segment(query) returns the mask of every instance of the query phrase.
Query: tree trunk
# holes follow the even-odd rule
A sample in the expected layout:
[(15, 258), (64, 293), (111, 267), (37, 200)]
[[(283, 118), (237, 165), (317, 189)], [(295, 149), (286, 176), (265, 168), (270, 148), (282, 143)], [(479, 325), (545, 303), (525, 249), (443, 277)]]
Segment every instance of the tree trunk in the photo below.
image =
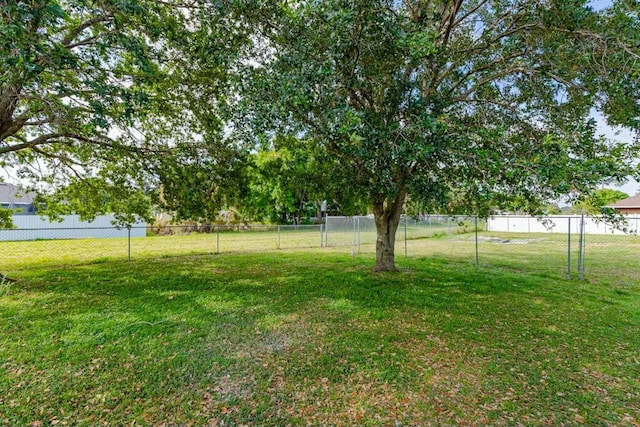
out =
[(376, 226), (377, 235), (376, 244), (376, 262), (373, 272), (394, 271), (398, 271), (395, 265), (395, 238), (399, 223), (405, 197), (405, 193), (402, 189), (394, 199), (386, 198), (378, 198), (374, 203), (374, 215)]

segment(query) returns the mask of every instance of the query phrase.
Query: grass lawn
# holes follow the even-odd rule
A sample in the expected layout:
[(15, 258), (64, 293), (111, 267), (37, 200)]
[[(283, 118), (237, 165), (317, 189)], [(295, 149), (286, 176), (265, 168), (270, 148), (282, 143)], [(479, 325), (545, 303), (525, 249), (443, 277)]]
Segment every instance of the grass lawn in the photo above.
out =
[[(100, 259), (68, 266), (34, 262), (26, 269), (16, 260), (11, 272), (18, 281), (0, 289), (0, 425), (134, 425), (241, 425), (397, 425), (463, 424), (534, 425), (587, 424), (638, 425), (640, 417), (640, 281), (616, 278), (579, 282), (521, 270), (505, 261), (504, 268), (474, 267), (465, 254), (464, 259), (442, 255), (397, 259), (402, 273), (372, 275), (372, 256), (316, 250), (265, 253), (201, 255), (124, 260)], [(545, 251), (527, 259), (530, 263), (545, 264)]]

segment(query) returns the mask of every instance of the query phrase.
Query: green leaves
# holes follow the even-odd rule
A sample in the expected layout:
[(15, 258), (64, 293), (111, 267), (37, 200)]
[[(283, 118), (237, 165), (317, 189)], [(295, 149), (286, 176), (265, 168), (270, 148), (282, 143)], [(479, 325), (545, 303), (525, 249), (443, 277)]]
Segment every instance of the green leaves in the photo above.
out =
[(13, 225), (12, 220), (13, 211), (9, 209), (7, 209), (0, 207), (0, 229), (5, 228), (12, 228)]
[(220, 170), (218, 155), (228, 153), (229, 143), (221, 137), (222, 123), (218, 113), (224, 104), (226, 66), (236, 53), (235, 41), (243, 39), (239, 32), (227, 31), (229, 16), (211, 2), (195, 2), (190, 9), (183, 5), (143, 0), (125, 0), (90, 2), (77, 0), (63, 2), (39, 0), (34, 2), (7, 2), (0, 16), (0, 111), (0, 154), (3, 165), (19, 170), (19, 179), (36, 184), (50, 197), (47, 203), (49, 213), (56, 214), (71, 210), (89, 216), (108, 211), (149, 217), (151, 189), (181, 177), (194, 176), (194, 157), (207, 153), (203, 168), (212, 163)]
[(415, 60), (422, 60), (436, 53), (437, 49), (436, 42), (438, 35), (428, 32), (409, 33), (405, 38), (400, 38), (399, 45), (409, 50), (409, 55)]
[(640, 92), (634, 79), (638, 62), (638, 19), (627, 3), (596, 12), (583, 1), (544, 4), (530, 1), (448, 2), (353, 2), (326, 0), (318, 2), (302, 2), (293, 7), (281, 2), (282, 14), (271, 14), (268, 21), (256, 16), (257, 28), (270, 28), (257, 36), (271, 45), (274, 54), (259, 64), (250, 81), (243, 83), (249, 111), (260, 119), (259, 132), (274, 130), (304, 135), (355, 171), (347, 183), (372, 198), (392, 199), (403, 188), (416, 200), (436, 198), (446, 206), (441, 194), (468, 201), (469, 210), (477, 208), (477, 202), (520, 200), (533, 212), (550, 200), (569, 195), (576, 197), (608, 179), (618, 180), (632, 172), (631, 163), (638, 150), (629, 140), (615, 143), (597, 138), (588, 114), (600, 105), (611, 122), (634, 126)]
[[(631, 3), (622, 1), (596, 12), (584, 1), (545, 3), (530, 1), (407, 2), (325, 0), (308, 2), (198, 1), (191, 8), (144, 0), (40, 2), (4, 4), (0, 26), (0, 154), (6, 166), (20, 166), (23, 178), (43, 179), (57, 188), (94, 177), (93, 185), (116, 186), (116, 170), (133, 194), (151, 188), (167, 197), (156, 200), (182, 212), (179, 216), (207, 218), (223, 205), (247, 197), (247, 183), (259, 175), (289, 207), (303, 199), (341, 199), (336, 187), (347, 193), (345, 206), (356, 206), (355, 200), (388, 200), (407, 192), (416, 200), (438, 199), (438, 205), (446, 205), (443, 195), (475, 201), (518, 199), (533, 207), (568, 193), (575, 196), (594, 188), (600, 181), (625, 177), (638, 148), (629, 142), (614, 144), (596, 137), (587, 114), (600, 107), (611, 123), (637, 128), (640, 115), (638, 16)], [(287, 155), (268, 167), (247, 160), (260, 150)], [(306, 175), (324, 186), (329, 196), (300, 184)], [(312, 174), (306, 159), (319, 159)], [(305, 196), (290, 196), (304, 187)], [(339, 183), (326, 183), (323, 173)]]
[(591, 215), (601, 216), (606, 205), (610, 205), (620, 200), (628, 198), (630, 196), (622, 191), (605, 188), (595, 190), (592, 194), (591, 194), (575, 205), (579, 208), (578, 209)]
[(249, 193), (242, 202), (242, 210), (251, 220), (268, 221), (275, 223), (290, 223), (305, 217), (317, 216), (318, 207), (324, 202), (335, 207), (342, 214), (351, 214), (355, 212), (366, 212), (366, 207), (361, 202), (363, 195), (344, 187), (343, 183), (350, 172), (348, 167), (338, 162), (312, 140), (292, 137), (277, 137), (272, 147), (263, 149), (250, 157), (249, 172)]

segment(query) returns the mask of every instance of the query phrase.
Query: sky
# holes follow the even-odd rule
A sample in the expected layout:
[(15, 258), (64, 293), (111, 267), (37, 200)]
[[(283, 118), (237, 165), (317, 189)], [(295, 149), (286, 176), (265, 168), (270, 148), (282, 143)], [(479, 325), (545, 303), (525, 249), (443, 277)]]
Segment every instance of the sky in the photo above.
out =
[(611, 0), (592, 0), (588, 2), (591, 6), (592, 6), (594, 10), (600, 10), (611, 5), (612, 4)]
[[(599, 135), (604, 135), (607, 139), (627, 143), (633, 141), (634, 135), (631, 131), (627, 129), (611, 127), (607, 125), (604, 118), (599, 113), (595, 113), (591, 116), (597, 121), (597, 131)], [(640, 183), (630, 177), (626, 183), (618, 186), (616, 185), (606, 185), (605, 188), (613, 188), (624, 192), (632, 196), (633, 196), (640, 192)]]

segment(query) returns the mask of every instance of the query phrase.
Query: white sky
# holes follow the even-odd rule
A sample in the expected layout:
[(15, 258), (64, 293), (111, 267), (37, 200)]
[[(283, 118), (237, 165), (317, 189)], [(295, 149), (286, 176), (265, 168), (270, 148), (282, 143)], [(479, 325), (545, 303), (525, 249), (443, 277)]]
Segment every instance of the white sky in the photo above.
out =
[[(599, 135), (603, 135), (608, 139), (618, 141), (624, 143), (632, 142), (634, 135), (630, 130), (621, 128), (615, 128), (607, 125), (602, 115), (595, 113), (591, 116), (597, 121), (597, 131)], [(619, 186), (611, 185), (607, 185), (604, 187), (617, 189), (633, 196), (640, 192), (640, 184), (634, 179), (630, 177), (626, 184)]]

